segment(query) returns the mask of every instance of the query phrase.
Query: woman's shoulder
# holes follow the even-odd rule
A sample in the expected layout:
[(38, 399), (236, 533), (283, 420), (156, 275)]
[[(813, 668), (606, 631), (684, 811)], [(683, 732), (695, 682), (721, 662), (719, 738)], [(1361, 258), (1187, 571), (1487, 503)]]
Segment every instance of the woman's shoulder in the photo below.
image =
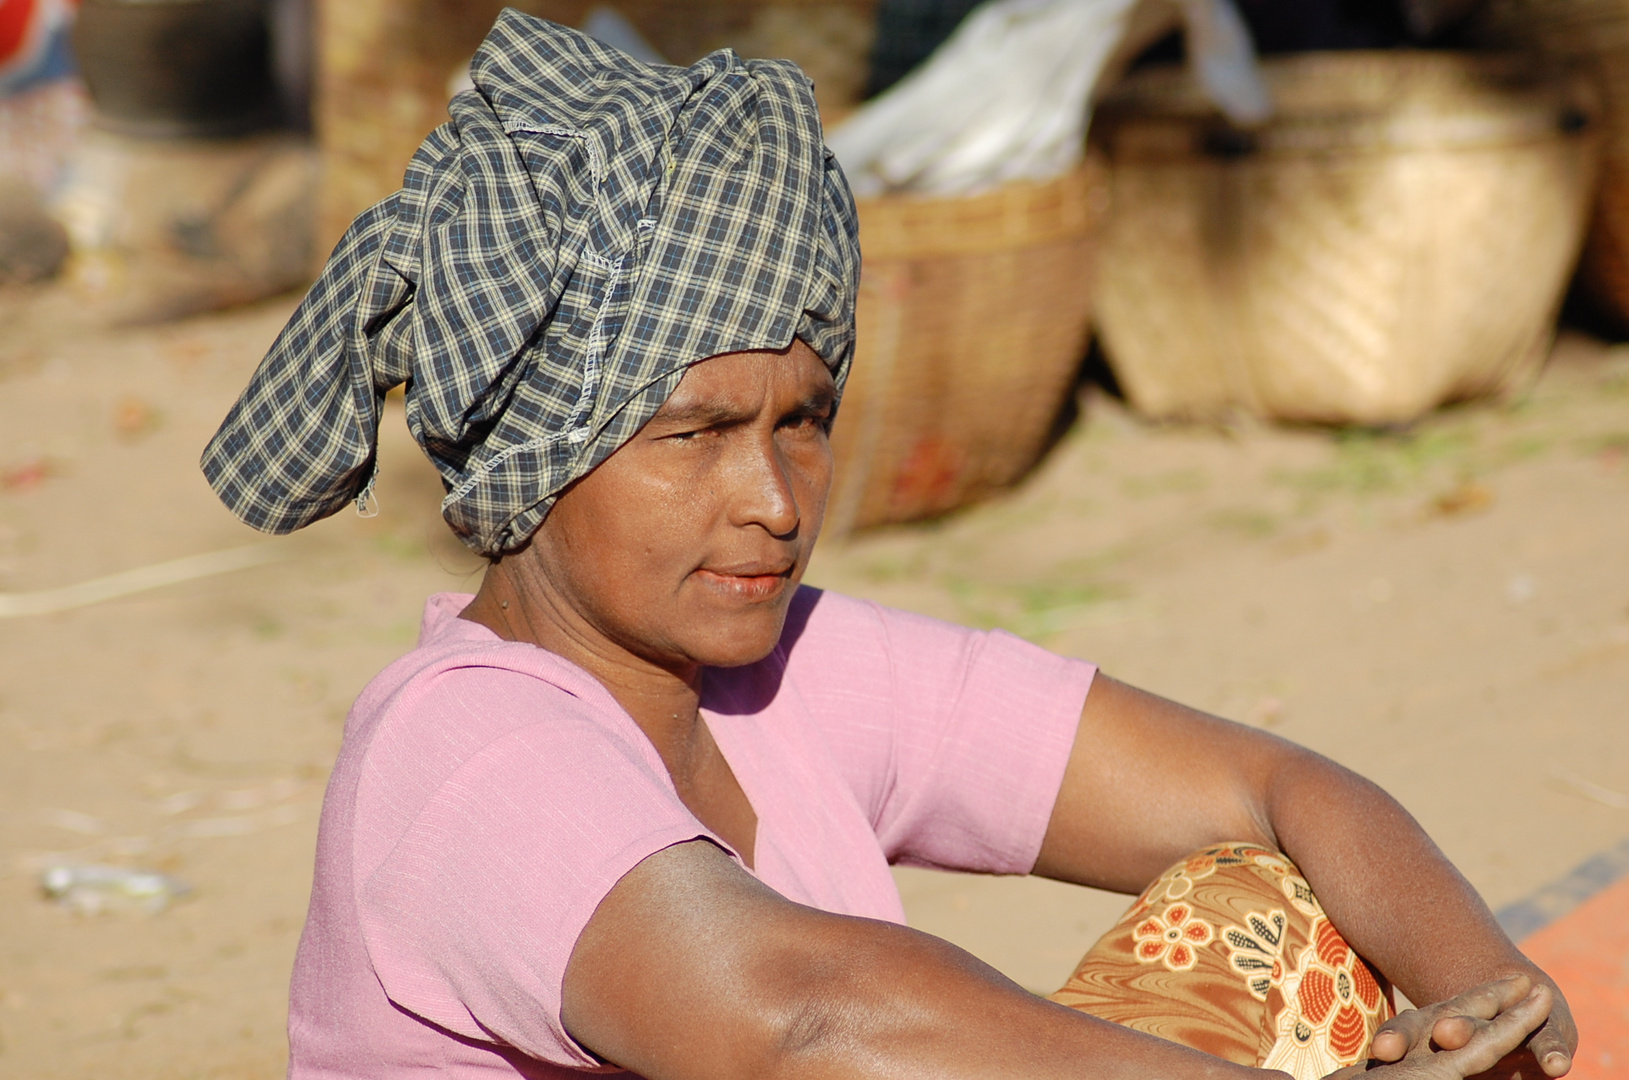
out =
[(883, 706), (895, 695), (900, 679), (954, 677), (954, 670), (976, 652), (982, 632), (872, 601), (803, 585), (791, 603), (777, 649), (759, 663), (709, 674), (710, 704), (727, 700), (735, 711), (758, 712), (778, 701), (797, 701), (812, 706), (817, 713), (856, 716)]
[(359, 696), (347, 723), (343, 753), (378, 753), (380, 740), (415, 746), (420, 753), (435, 745), (458, 755), (471, 754), (490, 743), (529, 728), (545, 726), (558, 738), (581, 737), (586, 733), (621, 739), (630, 720), (602, 685), (573, 663), (530, 644), (503, 640), (485, 626), (459, 617), (471, 598), (468, 594), (440, 593), (427, 600), (418, 645), (380, 672)]
[(602, 775), (619, 768), (647, 778), (658, 774), (660, 759), (643, 742), (634, 723), (595, 679), (563, 659), (530, 644), (505, 641), (481, 625), (457, 617), (471, 597), (446, 593), (429, 598), (418, 646), (379, 673), (359, 697), (348, 719), (329, 794), (354, 808), (354, 821), (369, 835), (394, 836), (456, 777), (460, 788), (483, 788), (546, 761), (553, 768), (577, 768)]
[(907, 654), (920, 649), (948, 649), (959, 651), (969, 642), (987, 636), (987, 633), (923, 614), (890, 607), (885, 604), (803, 585), (791, 604), (778, 651), (784, 659), (828, 665), (851, 659), (881, 661), (899, 652)]
[(607, 691), (584, 670), (555, 654), (528, 643), (504, 640), (485, 625), (460, 617), (473, 598), (470, 594), (446, 592), (435, 594), (426, 601), (416, 647), (384, 669), (367, 687), (357, 704), (382, 702), (399, 696), (408, 687), (451, 678), (464, 689), (475, 689), (486, 683), (501, 683), (511, 690), (517, 686), (546, 699), (569, 698), (595, 710), (608, 707), (620, 711)]
[(856, 698), (904, 698), (919, 702), (953, 698), (973, 685), (1063, 687), (1071, 694), (1096, 669), (1082, 661), (1063, 657), (1001, 629), (978, 629), (864, 600), (806, 587), (795, 597), (777, 653), (781, 679), (803, 689), (807, 696), (827, 698), (851, 708)]

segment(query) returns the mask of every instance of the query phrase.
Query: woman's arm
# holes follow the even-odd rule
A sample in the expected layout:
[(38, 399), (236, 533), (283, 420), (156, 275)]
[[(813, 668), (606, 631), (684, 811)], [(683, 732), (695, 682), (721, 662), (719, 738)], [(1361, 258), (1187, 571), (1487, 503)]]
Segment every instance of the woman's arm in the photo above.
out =
[(621, 880), (599, 907), (574, 949), (564, 980), (564, 1023), (575, 1039), (606, 1059), (654, 1080), (743, 1080), (898, 1077), (975, 1078), (1190, 1077), (1207, 1080), (1260, 1080), (1265, 1074), (1085, 1016), (1030, 994), (972, 956), (937, 938), (889, 923), (833, 915), (789, 902), (755, 880), (712, 844), (700, 841), (674, 846), (647, 859)]
[[(791, 903), (763, 886), (712, 845), (698, 840), (669, 848), (643, 861), (609, 892), (579, 939), (565, 974), (563, 1020), (575, 1039), (605, 1059), (653, 1080), (915, 1080), (1029, 1080), (1106, 1078), (1192, 1080), (1265, 1080), (1285, 1074), (1260, 1072), (1114, 1025), (1035, 997), (963, 951), (930, 936), (891, 924), (829, 914)], [(1522, 983), (1459, 1005), (1458, 1012), (1495, 1019), (1488, 1023), (1466, 1020), (1471, 1043), (1455, 1054), (1432, 1053), (1418, 1042), (1410, 1059), (1385, 1070), (1384, 1080), (1457, 1080), (1483, 1070), (1520, 1041), (1549, 1008), (1548, 993)]]
[[(1554, 983), (1516, 949), (1477, 894), (1405, 810), (1375, 785), (1308, 750), (1260, 731), (1203, 714), (1099, 675), (1088, 696), (1076, 741), (1035, 871), (1044, 876), (1126, 892), (1137, 892), (1173, 862), (1205, 844), (1234, 840), (1254, 841), (1281, 850), (1296, 862), (1341, 934), (1415, 1002), (1439, 1002), (1507, 975), (1524, 973), (1554, 990)], [(1548, 1075), (1560, 1076), (1569, 1066), (1577, 1035), (1564, 1000), (1556, 990), (1550, 1018), (1527, 1044)], [(1376, 1040), (1375, 1054), (1394, 1061), (1406, 1051), (1403, 1035), (1382, 1036)]]

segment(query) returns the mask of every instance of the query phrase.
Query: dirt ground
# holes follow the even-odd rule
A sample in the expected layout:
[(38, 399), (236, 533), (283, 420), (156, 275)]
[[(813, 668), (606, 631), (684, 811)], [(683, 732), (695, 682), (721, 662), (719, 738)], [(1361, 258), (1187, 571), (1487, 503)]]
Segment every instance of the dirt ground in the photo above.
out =
[[(411, 645), (424, 596), (439, 589), (473, 589), (480, 569), (438, 522), (439, 486), (394, 412), (387, 419), (378, 518), (343, 514), (294, 537), (266, 542), (218, 506), (194, 465), (200, 449), (290, 309), (291, 300), (153, 329), (84, 329), (59, 295), (0, 293), (0, 594), (45, 590), (184, 556), (267, 542), (276, 562), (56, 614), (0, 619), (0, 1078), (270, 1078), (283, 1073), (286, 982), (306, 903), (319, 800), (349, 702), (373, 673)], [(1008, 628), (1150, 689), (1299, 740), (1375, 778), (1411, 808), (1495, 907), (1521, 898), (1629, 833), (1629, 350), (1569, 336), (1532, 394), (1518, 403), (1453, 408), (1405, 433), (1346, 435), (1245, 425), (1213, 430), (1142, 425), (1102, 394), (1087, 395), (1082, 420), (1018, 491), (946, 521), (826, 545), (810, 574), (814, 583), (953, 619)], [(913, 924), (961, 943), (1033, 989), (1053, 988), (1125, 901), (1049, 882), (908, 873), (899, 876)], [(191, 894), (161, 915), (74, 915), (41, 897), (39, 871), (62, 860), (160, 869), (190, 884)]]

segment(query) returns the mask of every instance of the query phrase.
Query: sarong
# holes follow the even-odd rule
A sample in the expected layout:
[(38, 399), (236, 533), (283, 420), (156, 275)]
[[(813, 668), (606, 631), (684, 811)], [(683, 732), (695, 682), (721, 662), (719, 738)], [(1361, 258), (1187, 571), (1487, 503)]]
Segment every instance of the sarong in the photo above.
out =
[(1224, 843), (1202, 849), (1170, 868), (1145, 890), (1117, 924), (1087, 953), (1070, 979), (1050, 999), (1085, 1012), (1247, 1066), (1284, 1070), (1299, 1080), (1315, 1080), (1365, 1059), (1378, 1026), (1395, 1014), (1390, 985), (1340, 936), (1297, 868), (1281, 854), (1252, 843)]

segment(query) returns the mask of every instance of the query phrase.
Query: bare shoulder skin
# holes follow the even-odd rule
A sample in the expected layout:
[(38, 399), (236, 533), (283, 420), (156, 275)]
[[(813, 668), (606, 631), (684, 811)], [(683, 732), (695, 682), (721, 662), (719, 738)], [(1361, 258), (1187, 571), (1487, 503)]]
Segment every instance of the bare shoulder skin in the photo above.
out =
[[(692, 841), (649, 857), (611, 889), (576, 944), (564, 980), (564, 1021), (575, 1038), (606, 1060), (655, 1080), (784, 1078), (1212, 1078), (1270, 1076), (1040, 1000), (951, 944), (900, 926), (820, 912), (780, 898), (711, 844)], [(641, 727), (666, 764), (681, 798), (702, 822), (750, 859), (757, 818), (698, 712), (701, 669), (754, 663), (773, 649), (818, 534), (833, 473), (827, 435), (835, 390), (825, 365), (801, 341), (781, 353), (731, 353), (694, 365), (659, 414), (631, 441), (565, 493), (527, 547), (494, 563), (464, 617), (564, 656), (597, 677)], [(1252, 840), (1284, 850), (1299, 865), (1344, 936), (1414, 1000), (1438, 1003), (1396, 1017), (1375, 1039), (1376, 1067), (1336, 1073), (1387, 1080), (1451, 1080), (1480, 1074), (1559, 1077), (1569, 1069), (1577, 1035), (1561, 993), (1501, 932), (1485, 905), (1407, 813), (1380, 789), (1340, 766), (1274, 736), (1208, 716), (1100, 676), (1083, 709), (1080, 730), (1035, 872), (1061, 880), (1136, 893), (1175, 859), (1216, 840)]]

